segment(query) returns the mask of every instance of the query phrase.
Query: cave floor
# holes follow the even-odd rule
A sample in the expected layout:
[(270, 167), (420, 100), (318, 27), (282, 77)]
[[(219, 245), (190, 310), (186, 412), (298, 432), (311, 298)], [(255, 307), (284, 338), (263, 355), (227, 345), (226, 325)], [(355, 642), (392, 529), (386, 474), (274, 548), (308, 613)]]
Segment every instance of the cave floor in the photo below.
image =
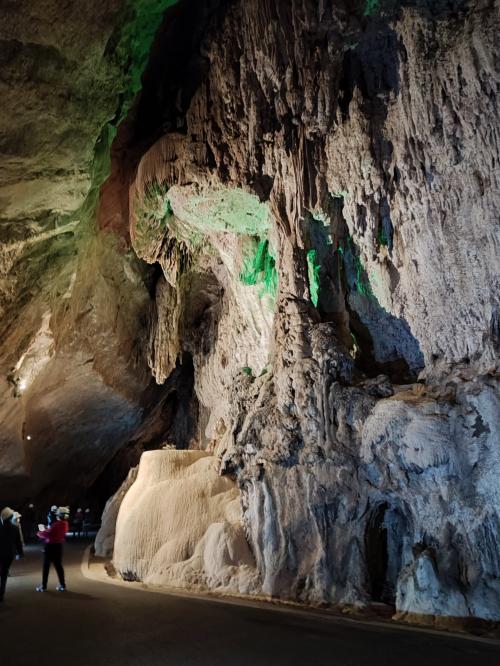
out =
[(51, 571), (48, 591), (42, 595), (34, 592), (41, 570), (41, 547), (29, 546), (24, 561), (14, 563), (5, 601), (0, 607), (1, 666), (41, 666), (45, 664), (99, 666), (226, 666), (309, 666), (420, 665), (498, 665), (500, 661), (500, 644), (401, 628), (376, 626), (259, 604), (226, 603), (211, 599), (159, 594), (91, 580), (82, 575), (81, 566), (84, 544), (67, 544), (65, 557), (68, 591), (62, 594), (55, 591), (55, 574)]

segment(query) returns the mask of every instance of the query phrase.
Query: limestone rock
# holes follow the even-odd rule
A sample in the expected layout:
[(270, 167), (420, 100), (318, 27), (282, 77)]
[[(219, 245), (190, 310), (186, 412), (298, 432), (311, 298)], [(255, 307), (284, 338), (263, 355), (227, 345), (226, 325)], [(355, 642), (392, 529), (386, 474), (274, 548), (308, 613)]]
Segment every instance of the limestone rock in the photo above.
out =
[[(318, 604), (386, 602), (404, 613), (500, 619), (500, 565), (497, 545), (500, 522), (498, 363), (500, 321), (498, 196), (498, 6), (488, 0), (402, 3), (295, 0), (214, 1), (197, 10), (191, 38), (178, 28), (189, 24), (191, 3), (180, 2), (171, 24), (166, 20), (153, 50), (143, 93), (114, 149), (112, 176), (103, 192), (101, 228), (119, 235), (119, 241), (92, 230), (82, 236), (75, 221), (63, 218), (88, 189), (90, 149), (114, 91), (85, 126), (77, 160), (53, 126), (44, 145), (23, 155), (29, 132), (16, 128), (0, 137), (0, 149), (18, 155), (21, 174), (10, 157), (1, 172), (0, 194), (5, 205), (0, 231), (8, 242), (0, 254), (0, 302), (4, 343), (0, 351), (1, 491), (36, 468), (54, 484), (69, 469), (88, 486), (119, 449), (134, 466), (142, 450), (162, 446), (164, 434), (185, 429), (175, 444), (190, 451), (146, 451), (137, 478), (120, 503), (113, 559), (122, 576), (154, 583), (254, 593)], [(68, 92), (82, 83), (93, 105), (92, 85), (107, 78), (104, 43), (112, 28), (115, 3), (89, 4), (98, 20), (80, 69), (68, 64), (83, 47), (70, 28), (58, 47), (41, 45), (48, 23), (41, 21), (40, 38), (7, 43), (3, 65), (16, 96), (20, 54), (27, 55), (27, 82), (36, 74)], [(101, 546), (109, 552), (113, 518), (123, 490), (108, 508)], [(53, 164), (33, 182), (38, 156), (55, 144)], [(64, 442), (71, 440), (71, 427), (78, 436), (70, 459), (56, 467)], [(44, 141), (28, 108), (19, 120), (25, 129), (33, 121), (35, 138)], [(152, 391), (145, 358), (165, 393)], [(182, 37), (185, 63), (174, 55)], [(32, 16), (10, 3), (7, 26), (16, 11)], [(72, 126), (85, 104), (67, 122)], [(88, 417), (98, 426), (85, 429)]]
[(117, 519), (121, 504), (129, 489), (137, 479), (138, 467), (134, 467), (130, 471), (118, 490), (108, 501), (103, 512), (101, 522), (101, 526), (98, 532), (94, 543), (95, 555), (98, 557), (111, 558), (113, 554)]
[[(243, 517), (265, 594), (315, 603), (365, 603), (384, 600), (407, 612), (500, 618), (498, 558), (490, 545), (496, 542), (499, 521), (498, 430), (500, 419), (497, 398), (498, 227), (495, 216), (498, 200), (495, 36), (499, 14), (491, 4), (479, 2), (473, 7), (381, 4), (380, 13), (366, 17), (350, 3), (276, 2), (252, 0), (233, 3), (205, 39), (209, 70), (194, 95), (185, 118), (186, 132), (168, 132), (142, 157), (130, 201), (140, 200), (149, 187), (161, 187), (172, 209), (163, 219), (165, 235), (153, 236), (148, 260), (158, 262), (177, 296), (175, 309), (158, 307), (153, 370), (163, 377), (163, 359), (178, 348), (191, 352), (208, 443), (220, 458), (222, 471), (236, 475), (242, 494)], [(208, 224), (213, 212), (207, 202), (223, 187), (257, 194), (269, 207), (271, 221), (265, 233), (280, 278), (272, 315), (272, 335), (259, 342), (266, 373), (258, 378), (249, 366), (243, 378), (230, 358), (256, 352), (257, 338), (239, 324), (242, 299), (237, 290), (242, 274), (242, 232), (227, 222), (226, 233)], [(173, 326), (168, 314), (190, 300), (182, 286), (184, 274), (201, 275), (207, 265), (223, 289), (209, 299), (208, 337), (198, 335), (199, 318)], [(168, 349), (158, 342), (158, 328), (168, 329)], [(186, 235), (187, 228), (204, 236), (201, 244)], [(201, 201), (205, 215), (192, 215)], [(419, 374), (424, 385), (412, 388)]]
[(258, 581), (252, 556), (248, 548), (242, 524), (238, 489), (229, 479), (218, 475), (216, 459), (201, 451), (167, 450), (145, 452), (142, 456), (136, 479), (127, 491), (121, 503), (116, 524), (113, 557), (114, 568), (127, 580), (139, 580), (151, 584), (181, 587), (206, 587), (219, 591), (249, 593), (256, 589)]

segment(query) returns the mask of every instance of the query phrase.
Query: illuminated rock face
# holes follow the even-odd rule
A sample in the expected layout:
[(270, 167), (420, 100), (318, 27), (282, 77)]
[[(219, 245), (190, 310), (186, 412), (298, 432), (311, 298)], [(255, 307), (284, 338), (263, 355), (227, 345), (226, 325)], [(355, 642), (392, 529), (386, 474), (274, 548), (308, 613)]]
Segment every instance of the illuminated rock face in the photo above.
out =
[(241, 457), (231, 464), (241, 466), (240, 479), (244, 491), (245, 520), (263, 577), (265, 593), (291, 595), (305, 600), (360, 603), (373, 599), (394, 603), (398, 610), (447, 615), (476, 615), (490, 619), (498, 617), (498, 554), (494, 546), (499, 530), (499, 483), (492, 470), (498, 469), (498, 442), (495, 434), (499, 405), (494, 382), (455, 386), (453, 396), (405, 391), (381, 400), (372, 386), (347, 387), (328, 372), (326, 356), (314, 356), (307, 361), (307, 373), (298, 363), (292, 375), (298, 415), (292, 422), (307, 423), (307, 429), (291, 431), (290, 422), (283, 414), (286, 404), (277, 403), (278, 412), (265, 406), (273, 404), (278, 389), (275, 381), (263, 390), (260, 411), (248, 415), (239, 438)]
[[(114, 147), (112, 177), (103, 192), (98, 224), (118, 232), (119, 240), (89, 231), (73, 245), (73, 226), (49, 225), (38, 230), (53, 251), (33, 255), (44, 285), (38, 296), (19, 301), (20, 315), (3, 338), (0, 473), (7, 482), (40, 469), (38, 482), (60, 482), (68, 471), (88, 486), (116, 451), (115, 468), (136, 466), (143, 449), (159, 448), (176, 433), (176, 446), (190, 451), (146, 451), (136, 481), (111, 500), (98, 542), (100, 553), (109, 554), (114, 542), (114, 563), (123, 576), (166, 585), (193, 585), (319, 603), (392, 603), (400, 613), (500, 618), (500, 562), (497, 548), (500, 526), (498, 363), (500, 307), (498, 285), (498, 121), (494, 51), (499, 17), (489, 5), (468, 9), (461, 3), (374, 3), (243, 0), (200, 10), (190, 26), (192, 4), (180, 3), (174, 19), (160, 31), (141, 99)], [(36, 279), (23, 280), (14, 245), (2, 253), (3, 293), (25, 295)], [(176, 63), (170, 45), (181, 24), (190, 28), (186, 63)], [(186, 79), (169, 75), (179, 64)], [(206, 521), (190, 520), (195, 507)], [(100, 143), (97, 151), (106, 165), (107, 153)], [(152, 377), (165, 393), (153, 393)], [(141, 488), (151, 489), (143, 505)]]
[(160, 450), (143, 453), (139, 467), (137, 477), (123, 497), (118, 513), (114, 543), (113, 565), (122, 577), (129, 580), (138, 580), (155, 585), (196, 588), (200, 587), (235, 593), (249, 593), (258, 589), (258, 578), (242, 525), (239, 492), (233, 481), (219, 475), (217, 460), (205, 452), (193, 451)]
[[(500, 617), (500, 562), (494, 547), (500, 524), (498, 461), (499, 410), (495, 372), (498, 349), (498, 307), (495, 211), (498, 201), (497, 175), (490, 165), (498, 136), (498, 119), (492, 92), (494, 16), (486, 23), (473, 10), (459, 14), (435, 8), (433, 14), (414, 7), (397, 9), (391, 18), (358, 17), (344, 4), (252, 1), (232, 5), (214, 32), (207, 35), (208, 72), (186, 112), (185, 133), (167, 133), (143, 156), (130, 191), (131, 231), (135, 249), (146, 261), (161, 265), (165, 282), (158, 283), (150, 359), (152, 370), (161, 382), (181, 350), (190, 350), (195, 368), (195, 390), (200, 403), (199, 446), (211, 449), (220, 460), (221, 472), (235, 476), (242, 492), (243, 520), (265, 594), (305, 601), (362, 604), (374, 600), (392, 603), (401, 613), (496, 618)], [(266, 298), (264, 257), (255, 284), (244, 279), (249, 273), (244, 248), (267, 242), (280, 281), (268, 323), (273, 334), (258, 339), (263, 323), (252, 315), (256, 298)], [(228, 212), (240, 190), (258, 194), (269, 209), (271, 224), (253, 232)], [(250, 224), (255, 208), (241, 196)], [(232, 194), (222, 202), (223, 187)]]
[(151, 298), (145, 285), (149, 274), (128, 247), (128, 219), (116, 202), (114, 213), (119, 238), (98, 231), (95, 223), (97, 196), (109, 169), (109, 145), (119, 120), (127, 113), (137, 91), (155, 31), (171, 1), (127, 3), (120, 0), (89, 0), (83, 9), (72, 3), (45, 0), (35, 3), (4, 2), (0, 31), (0, 76), (2, 83), (2, 104), (0, 110), (0, 448), (0, 499), (11, 502), (36, 496), (44, 489), (57, 495), (57, 503), (92, 483), (107, 463), (139, 425), (144, 411), (143, 395), (152, 382), (139, 340), (146, 337), (146, 320)]
[[(33, 497), (47, 487), (51, 493), (71, 498), (72, 493), (92, 484), (103, 468), (140, 424), (144, 410), (143, 395), (151, 381), (146, 370), (146, 362), (137, 357), (137, 340), (145, 326), (139, 322), (147, 313), (151, 299), (143, 283), (144, 271), (134, 256), (117, 253), (113, 239), (101, 238), (99, 242), (89, 239), (80, 245), (79, 261), (70, 260), (69, 265), (51, 283), (48, 275), (42, 293), (20, 309), (19, 318), (10, 322), (2, 350), (5, 374), (0, 382), (0, 420), (3, 426), (0, 435), (0, 496), (6, 500)], [(67, 277), (67, 283), (58, 290), (57, 280)]]

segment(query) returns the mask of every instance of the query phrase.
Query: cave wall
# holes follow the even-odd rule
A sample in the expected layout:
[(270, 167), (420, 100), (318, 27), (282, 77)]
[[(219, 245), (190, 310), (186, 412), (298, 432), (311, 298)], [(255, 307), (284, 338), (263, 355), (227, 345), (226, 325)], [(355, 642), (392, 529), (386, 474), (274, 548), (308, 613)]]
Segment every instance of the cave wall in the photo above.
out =
[[(188, 109), (182, 131), (168, 131), (142, 158), (130, 190), (131, 237), (135, 252), (147, 262), (160, 264), (164, 278), (158, 283), (149, 364), (158, 381), (164, 380), (182, 351), (192, 354), (202, 433), (192, 447), (211, 449), (221, 460), (221, 473), (234, 475), (241, 489), (244, 521), (265, 594), (312, 603), (364, 603), (378, 599), (394, 604), (399, 612), (498, 619), (500, 612), (500, 563), (495, 545), (500, 523), (497, 356), (498, 238), (495, 211), (498, 200), (498, 130), (494, 37), (499, 15), (493, 3), (383, 3), (369, 10), (363, 4), (253, 1), (229, 3), (223, 20), (204, 36), (203, 50), (210, 66)], [(257, 216), (253, 194), (267, 207), (267, 218)]]
[[(148, 410), (143, 398), (152, 383), (141, 341), (147, 337), (151, 273), (130, 249), (127, 209), (110, 210), (109, 197), (99, 201), (100, 188), (110, 173), (110, 145), (133, 104), (155, 32), (172, 0), (161, 0), (153, 4), (115, 0), (81, 3), (40, 0), (36, 2), (6, 0), (2, 5), (0, 35), (0, 72), (2, 99), (0, 114), (0, 410), (0, 500), (10, 503), (32, 499), (44, 493), (48, 503), (72, 500), (98, 477), (103, 467), (137, 429)], [(116, 224), (105, 224), (110, 215)]]

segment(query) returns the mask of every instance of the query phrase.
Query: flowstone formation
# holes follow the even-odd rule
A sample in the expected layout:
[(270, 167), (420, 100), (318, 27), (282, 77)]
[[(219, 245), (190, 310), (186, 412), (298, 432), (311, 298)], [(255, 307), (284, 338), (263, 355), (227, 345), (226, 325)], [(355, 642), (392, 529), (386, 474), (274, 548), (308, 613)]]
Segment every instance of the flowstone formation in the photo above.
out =
[[(71, 476), (87, 487), (99, 476), (107, 495), (126, 479), (108, 505), (96, 547), (124, 578), (289, 599), (310, 604), (391, 604), (399, 616), (500, 618), (500, 467), (498, 367), (500, 336), (497, 62), (498, 6), (488, 0), (381, 1), (314, 0), (159, 1), (89, 3), (87, 31), (79, 32), (80, 18), (67, 16), (66, 33), (46, 50), (37, 71), (55, 77), (69, 97), (80, 73), (85, 96), (77, 112), (94, 115), (71, 150), (47, 125), (51, 188), (45, 189), (34, 149), (24, 151), (27, 121), (0, 145), (12, 158), (0, 195), (7, 200), (2, 226), (10, 243), (2, 253), (2, 420), (0, 472), (6, 480), (32, 477), (33, 488)], [(37, 40), (18, 35), (5, 61), (18, 71), (14, 56)], [(13, 184), (39, 178), (36, 198), (14, 194)], [(55, 159), (54, 143), (65, 146), (63, 164)], [(97, 105), (92, 92), (105, 88), (107, 98)], [(54, 17), (55, 4), (46, 0), (46, 15)], [(69, 109), (67, 123), (80, 121)]]
[[(120, 502), (117, 515), (112, 501), (109, 505), (103, 519), (101, 534), (114, 534), (113, 568), (126, 580), (140, 580), (152, 585), (166, 585), (196, 589), (211, 589), (219, 592), (246, 594), (258, 590), (258, 577), (242, 524), (239, 492), (233, 481), (219, 475), (217, 459), (203, 451), (180, 451), (168, 450), (144, 452), (136, 476), (127, 480), (128, 488)], [(106, 541), (96, 543), (96, 555), (107, 555)]]

